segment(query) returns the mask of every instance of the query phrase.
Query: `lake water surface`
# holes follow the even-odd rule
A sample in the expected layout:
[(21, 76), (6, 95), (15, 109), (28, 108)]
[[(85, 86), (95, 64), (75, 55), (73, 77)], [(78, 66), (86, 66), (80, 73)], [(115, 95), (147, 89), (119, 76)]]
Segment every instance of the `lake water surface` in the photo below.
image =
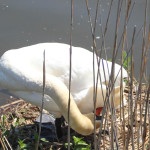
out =
[[(0, 57), (6, 50), (18, 48), (38, 43), (47, 42), (56, 42), (69, 43), (70, 39), (70, 15), (71, 7), (70, 0), (14, 0), (3, 0), (0, 4)], [(74, 0), (74, 12), (73, 35), (73, 45), (82, 47), (91, 50), (92, 43), (92, 39), (85, 1), (83, 0)], [(135, 0), (133, 5), (133, 10), (127, 26), (127, 35), (128, 39), (126, 44), (129, 50), (133, 33), (133, 29), (136, 24), (136, 33), (140, 33), (136, 36), (135, 45), (134, 55), (135, 63), (135, 74), (138, 79), (142, 42), (142, 30), (139, 32), (142, 28), (144, 24), (145, 1)], [(112, 11), (110, 16), (110, 20), (106, 36), (105, 45), (106, 51), (107, 49), (108, 58), (111, 58), (112, 50), (114, 39), (115, 24), (116, 20), (117, 8), (117, 0), (115, 0), (113, 4)], [(102, 23), (100, 20), (100, 13), (99, 13), (97, 23), (96, 37), (98, 49), (101, 45), (102, 38), (101, 29), (102, 26), (104, 30), (104, 27), (110, 4), (110, 0), (103, 0), (100, 4), (101, 19)], [(91, 13), (92, 20), (94, 20), (95, 14), (96, 2), (89, 0), (90, 9)], [(4, 104), (10, 95), (0, 92), (0, 105)], [(122, 33), (124, 17), (125, 13), (123, 12), (121, 15), (119, 36), (118, 39), (120, 39)], [(148, 11), (147, 27), (150, 19), (150, 11)], [(150, 8), (150, 3), (148, 3), (148, 7)], [(123, 3), (123, 7), (126, 5)]]

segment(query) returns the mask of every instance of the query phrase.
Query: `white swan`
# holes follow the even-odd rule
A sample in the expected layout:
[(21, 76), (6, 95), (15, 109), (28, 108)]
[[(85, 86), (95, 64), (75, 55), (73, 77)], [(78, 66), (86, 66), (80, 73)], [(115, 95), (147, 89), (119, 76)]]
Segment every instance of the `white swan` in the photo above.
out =
[[(10, 50), (4, 53), (0, 60), (0, 87), (4, 89), (8, 89), (12, 93), (17, 96), (35, 105), (41, 106), (43, 77), (43, 52), (45, 49), (46, 59), (46, 84), (45, 99), (44, 108), (50, 112), (54, 112), (52, 113), (57, 117), (63, 115), (67, 121), (68, 94), (69, 74), (69, 50), (70, 46), (66, 44), (56, 43), (42, 43), (36, 45), (25, 47), (18, 49), (14, 50)], [(80, 134), (87, 135), (92, 133), (94, 129), (93, 124), (93, 84), (93, 71), (92, 62), (93, 58), (92, 53), (85, 49), (77, 47), (72, 47), (72, 64), (71, 101), (70, 113), (71, 121), (71, 127)], [(104, 100), (102, 96), (102, 88), (105, 96), (106, 94), (106, 87), (105, 83), (109, 81), (109, 76), (111, 72), (111, 67), (112, 63), (104, 60), (103, 61), (100, 66), (101, 80), (103, 84), (101, 89), (100, 84), (98, 87), (98, 94), (97, 107), (104, 107)], [(120, 65), (115, 64), (115, 78), (117, 75), (117, 78), (114, 86), (115, 90), (115, 100), (114, 102), (117, 107), (120, 103), (120, 81), (121, 77), (120, 72), (118, 76), (118, 71), (120, 71)], [(123, 77), (127, 77), (127, 73), (123, 68)], [(97, 65), (95, 62), (95, 67), (97, 71)]]

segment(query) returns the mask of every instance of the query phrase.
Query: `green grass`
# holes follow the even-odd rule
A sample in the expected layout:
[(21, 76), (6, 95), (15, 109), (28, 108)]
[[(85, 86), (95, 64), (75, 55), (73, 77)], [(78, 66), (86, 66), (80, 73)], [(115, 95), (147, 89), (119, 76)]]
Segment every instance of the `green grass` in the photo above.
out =
[[(70, 145), (72, 149), (73, 150), (90, 150), (91, 146), (91, 145), (86, 143), (83, 139), (84, 138), (80, 138), (73, 136), (73, 143), (70, 143)], [(68, 147), (68, 143), (65, 143), (65, 147), (67, 148)]]

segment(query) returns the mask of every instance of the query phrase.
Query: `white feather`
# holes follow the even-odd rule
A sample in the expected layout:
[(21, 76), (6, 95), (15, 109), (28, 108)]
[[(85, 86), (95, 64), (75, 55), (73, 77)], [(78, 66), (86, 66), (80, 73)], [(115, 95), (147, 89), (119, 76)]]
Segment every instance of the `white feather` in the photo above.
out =
[[(19, 97), (33, 104), (40, 106), (41, 104), (42, 92), (42, 85), (41, 81), (43, 77), (43, 55), (44, 49), (46, 56), (46, 79), (50, 75), (55, 77), (64, 84), (65, 84), (68, 89), (69, 81), (69, 52), (70, 46), (66, 44), (56, 43), (43, 43), (35, 45), (26, 47), (14, 50), (10, 50), (4, 53), (0, 60), (0, 88), (7, 89), (14, 94)], [(81, 112), (82, 113), (88, 113), (93, 111), (93, 54), (89, 51), (85, 49), (78, 47), (72, 47), (72, 65), (71, 88), (71, 93), (73, 97)], [(107, 83), (109, 82), (112, 64), (111, 62), (103, 60), (100, 64), (100, 68), (101, 80), (103, 84), (102, 88), (106, 91), (105, 78)], [(45, 95), (45, 101), (44, 108), (51, 112), (57, 113), (57, 117), (61, 115), (61, 111), (54, 101), (51, 97), (51, 95)], [(115, 63), (115, 77), (117, 76), (116, 82), (114, 86), (116, 87), (120, 86), (121, 73), (119, 73), (121, 66)], [(102, 93), (100, 93), (98, 97), (97, 107), (102, 107), (104, 103), (103, 102)], [(127, 77), (127, 73), (123, 68), (123, 77)], [(95, 63), (95, 70), (98, 71), (97, 63)], [(37, 92), (37, 90), (40, 86), (41, 92)], [(99, 89), (101, 90), (100, 84)]]

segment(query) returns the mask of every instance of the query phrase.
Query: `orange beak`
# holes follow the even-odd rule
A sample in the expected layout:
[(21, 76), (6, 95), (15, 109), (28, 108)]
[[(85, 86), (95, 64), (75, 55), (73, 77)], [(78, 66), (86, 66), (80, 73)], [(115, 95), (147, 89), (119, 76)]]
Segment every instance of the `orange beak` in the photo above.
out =
[(96, 116), (100, 116), (101, 110), (102, 112), (103, 107), (98, 107), (96, 110)]

